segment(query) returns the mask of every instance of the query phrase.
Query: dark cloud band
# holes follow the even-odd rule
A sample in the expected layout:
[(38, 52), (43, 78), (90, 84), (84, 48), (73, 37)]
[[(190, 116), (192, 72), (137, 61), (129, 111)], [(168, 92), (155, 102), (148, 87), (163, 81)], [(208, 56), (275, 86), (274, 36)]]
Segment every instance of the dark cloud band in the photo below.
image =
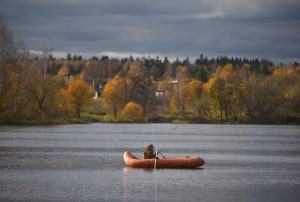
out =
[(222, 55), (256, 57), (266, 57), (276, 60), (299, 60), (300, 45), (300, 15), (299, 11), (300, 5), (299, 0), (281, 0), (265, 1), (259, 0), (249, 1), (243, 0), (239, 1), (229, 0), (167, 0), (163, 1), (159, 0), (148, 1), (136, 0), (93, 0), (89, 1), (73, 0), (53, 0), (49, 1), (43, 0), (0, 0), (0, 13), (12, 28), (15, 38), (20, 38), (24, 40), (29, 50), (40, 50), (44, 44), (60, 52), (78, 52), (95, 54), (106, 52), (124, 53), (155, 54), (171, 56), (198, 56), (201, 52), (211, 55)]

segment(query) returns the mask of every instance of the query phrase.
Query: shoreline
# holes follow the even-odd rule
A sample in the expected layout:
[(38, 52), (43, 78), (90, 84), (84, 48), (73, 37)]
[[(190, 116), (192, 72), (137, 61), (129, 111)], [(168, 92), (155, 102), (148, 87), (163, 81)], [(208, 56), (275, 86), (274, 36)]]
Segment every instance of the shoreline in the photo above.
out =
[(184, 119), (182, 120), (174, 118), (169, 118), (163, 117), (160, 119), (154, 118), (156, 119), (149, 119), (142, 122), (134, 122), (126, 121), (118, 119), (115, 119), (110, 116), (102, 115), (95, 116), (91, 114), (87, 114), (79, 118), (65, 118), (53, 119), (31, 120), (16, 120), (5, 123), (1, 123), (0, 126), (26, 126), (59, 125), (79, 124), (102, 123), (112, 123), (112, 124), (116, 123), (123, 124), (121, 123), (132, 124), (137, 124), (141, 123), (148, 124), (158, 123), (181, 124), (211, 124), (234, 125), (300, 125), (300, 120), (290, 121), (263, 121), (259, 120), (241, 121), (232, 122), (228, 121), (213, 121), (205, 120), (197, 121), (189, 119)]

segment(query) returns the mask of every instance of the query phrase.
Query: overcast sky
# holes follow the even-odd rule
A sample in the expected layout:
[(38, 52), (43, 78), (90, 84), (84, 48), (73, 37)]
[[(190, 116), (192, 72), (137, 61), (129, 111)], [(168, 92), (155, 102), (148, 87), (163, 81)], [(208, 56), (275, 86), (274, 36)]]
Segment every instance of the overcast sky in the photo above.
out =
[(67, 52), (89, 56), (93, 55), (100, 56), (104, 54), (111, 56), (127, 56), (131, 55), (182, 57), (188, 56), (192, 58), (202, 53), (210, 57), (223, 55), (224, 56), (255, 57), (262, 58), (266, 57), (275, 61), (300, 61), (300, 0), (0, 0), (0, 14), (10, 26), (15, 39), (22, 39), (29, 50), (39, 51), (45, 46), (53, 49), (55, 54), (65, 56)]

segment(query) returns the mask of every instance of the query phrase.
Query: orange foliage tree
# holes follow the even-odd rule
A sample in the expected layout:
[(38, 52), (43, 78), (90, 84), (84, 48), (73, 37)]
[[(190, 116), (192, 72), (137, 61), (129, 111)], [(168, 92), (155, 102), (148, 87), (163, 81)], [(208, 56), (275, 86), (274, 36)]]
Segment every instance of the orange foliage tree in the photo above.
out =
[(70, 74), (70, 64), (69, 64), (70, 62), (66, 60), (66, 61), (63, 62), (63, 66), (59, 69), (58, 74), (58, 76), (63, 76), (61, 77), (68, 76), (69, 78)]
[(144, 120), (143, 110), (142, 106), (132, 101), (128, 103), (127, 103), (125, 107), (123, 109), (121, 113), (122, 120), (128, 122), (144, 122), (145, 118)]
[(193, 80), (189, 82), (188, 82), (185, 87), (186, 91), (186, 102), (187, 108), (191, 110), (193, 112), (197, 112), (195, 113), (199, 116), (200, 115), (202, 110), (201, 101), (202, 96), (203, 92), (203, 84), (201, 81), (197, 80)]
[(127, 74), (126, 76), (130, 81), (131, 85), (130, 100), (131, 100), (139, 104), (143, 107), (143, 112), (146, 113), (150, 111), (152, 106), (153, 106), (153, 100), (155, 92), (154, 85), (154, 79), (151, 77), (149, 75), (146, 68), (140, 63), (142, 62), (131, 62), (129, 65), (129, 69)]
[(68, 96), (68, 92), (67, 88), (61, 88), (60, 90), (59, 88), (58, 95), (58, 107), (61, 112), (62, 112), (65, 117), (69, 116), (68, 115), (68, 112), (71, 111), (69, 107), (68, 100), (69, 99)]
[(223, 115), (225, 114), (226, 121), (233, 121), (237, 118), (240, 113), (240, 106), (239, 99), (241, 91), (240, 90), (240, 85), (239, 81), (238, 76), (232, 65), (233, 64), (227, 64), (222, 68), (218, 67), (216, 71), (205, 85), (205, 88), (212, 101), (212, 104), (219, 114), (220, 116), (220, 121), (223, 121)]
[(81, 111), (83, 107), (88, 105), (91, 103), (93, 95), (93, 90), (90, 85), (89, 85), (84, 81), (80, 79), (78, 79), (72, 78), (69, 82), (69, 84), (66, 90), (60, 90), (59, 92), (61, 100), (60, 101), (60, 107), (65, 111), (69, 110), (73, 110), (76, 114), (79, 119), (81, 115)]
[(102, 95), (104, 103), (104, 108), (105, 106), (106, 111), (113, 114), (114, 118), (117, 118), (117, 113), (122, 109), (126, 102), (127, 95), (129, 82), (126, 78), (122, 78), (118, 75), (116, 75), (113, 80), (109, 81), (105, 86), (104, 91), (103, 89)]
[(277, 90), (281, 99), (279, 107), (277, 107), (277, 109), (281, 117), (282, 116), (288, 118), (292, 117), (296, 117), (298, 112), (300, 112), (299, 108), (300, 92), (300, 73), (297, 73), (296, 69), (283, 66), (279, 68), (274, 71), (271, 77), (273, 78), (274, 82), (277, 86)]

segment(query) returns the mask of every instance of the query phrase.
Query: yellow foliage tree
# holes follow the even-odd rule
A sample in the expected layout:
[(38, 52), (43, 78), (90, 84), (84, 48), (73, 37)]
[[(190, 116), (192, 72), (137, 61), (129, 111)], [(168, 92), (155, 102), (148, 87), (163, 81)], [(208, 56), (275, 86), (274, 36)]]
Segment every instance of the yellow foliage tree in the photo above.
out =
[(118, 75), (116, 76), (115, 76), (113, 80), (109, 81), (105, 86), (104, 91), (103, 89), (102, 95), (104, 103), (104, 108), (105, 106), (106, 111), (112, 113), (115, 119), (117, 117), (117, 113), (122, 109), (126, 102), (127, 98), (129, 82), (126, 78), (122, 78)]
[(68, 92), (67, 88), (61, 88), (60, 90), (59, 88), (58, 95), (58, 101), (59, 99), (58, 106), (59, 110), (65, 115), (63, 116), (68, 116), (68, 111), (70, 111), (68, 101)]
[(229, 63), (222, 68), (218, 67), (215, 73), (211, 77), (208, 82), (204, 85), (204, 89), (207, 91), (211, 98), (213, 106), (217, 109), (220, 116), (220, 121), (224, 120), (223, 119), (223, 111), (225, 114), (226, 121), (232, 120), (236, 119), (239, 113), (239, 100), (238, 100), (240, 92), (239, 85), (240, 87), (238, 76), (234, 70), (233, 65)]
[(220, 77), (225, 80), (228, 80), (230, 76), (231, 77), (235, 75), (235, 72), (232, 64), (231, 63), (227, 63), (222, 69), (220, 73)]
[[(281, 110), (285, 113), (279, 113), (283, 116), (289, 117), (293, 117), (297, 116), (297, 112), (299, 109), (297, 110), (299, 101), (300, 93), (300, 75), (296, 73), (296, 69), (284, 66), (277, 69), (273, 72), (272, 77), (274, 81), (274, 85), (278, 85), (277, 90), (280, 94), (280, 98), (283, 100), (279, 103), (281, 104)], [(279, 108), (278, 106), (277, 109)]]
[(24, 93), (27, 98), (28, 102), (32, 102), (33, 105), (36, 109), (35, 114), (33, 114), (34, 117), (38, 115), (42, 116), (43, 115), (47, 115), (51, 109), (52, 108), (54, 107), (54, 100), (58, 87), (58, 81), (53, 77), (45, 77), (40, 74), (36, 73), (35, 75), (34, 73), (30, 75), (31, 77), (26, 79), (24, 83), (25, 92)]
[(70, 67), (69, 61), (65, 61), (64, 60), (63, 65), (59, 70), (58, 72), (58, 76), (63, 76), (61, 77), (68, 76), (70, 75), (70, 69), (69, 65)]
[(173, 101), (175, 104), (176, 108), (177, 108), (179, 113), (180, 119), (183, 119), (185, 110), (186, 93), (185, 86), (189, 80), (189, 75), (188, 70), (186, 66), (178, 66), (176, 70), (176, 77), (177, 83), (174, 87), (174, 90)]
[(72, 78), (69, 82), (69, 84), (66, 90), (67, 91), (61, 90), (59, 91), (61, 96), (60, 104), (61, 108), (69, 110), (72, 109), (76, 114), (78, 118), (80, 118), (80, 114), (83, 107), (89, 105), (91, 102), (93, 94), (93, 90), (91, 86), (90, 86), (84, 81), (80, 79), (78, 79)]
[(121, 113), (121, 116), (123, 121), (132, 122), (144, 122), (145, 118), (144, 117), (143, 110), (142, 106), (132, 101), (128, 103), (127, 103), (125, 107), (123, 109)]
[(200, 115), (201, 111), (201, 99), (203, 92), (203, 84), (201, 81), (197, 80), (193, 80), (188, 83), (187, 83), (185, 87), (187, 94), (186, 98), (186, 102), (187, 108), (194, 112), (195, 110), (198, 115)]

